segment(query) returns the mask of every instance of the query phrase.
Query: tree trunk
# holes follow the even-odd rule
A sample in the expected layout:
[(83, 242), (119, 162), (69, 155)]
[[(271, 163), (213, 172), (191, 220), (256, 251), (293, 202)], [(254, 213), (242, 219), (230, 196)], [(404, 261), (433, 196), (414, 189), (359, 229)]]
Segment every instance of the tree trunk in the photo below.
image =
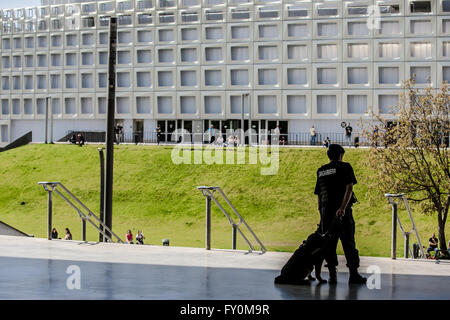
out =
[(447, 245), (445, 235), (445, 223), (442, 218), (442, 214), (440, 213), (438, 213), (438, 236), (439, 246), (440, 250), (447, 250)]

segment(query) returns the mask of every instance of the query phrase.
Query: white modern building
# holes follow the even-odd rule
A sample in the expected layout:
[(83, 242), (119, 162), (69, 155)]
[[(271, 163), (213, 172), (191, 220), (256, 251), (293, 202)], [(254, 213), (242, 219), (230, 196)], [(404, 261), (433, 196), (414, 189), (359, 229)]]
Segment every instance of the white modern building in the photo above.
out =
[(402, 81), (414, 76), (419, 87), (430, 83), (436, 87), (450, 79), (450, 0), (374, 0), (342, 1), (244, 0), (123, 0), (97, 1), (65, 0), (43, 0), (42, 7), (2, 10), (0, 17), (1, 28), (0, 139), (4, 142), (11, 141), (32, 129), (34, 141), (43, 141), (46, 97), (50, 97), (54, 120), (54, 140), (64, 137), (68, 130), (105, 130), (106, 123), (109, 17), (116, 16), (119, 24), (118, 35), (116, 118), (123, 123), (125, 132), (153, 132), (158, 123), (162, 130), (170, 132), (178, 128), (201, 133), (212, 124), (218, 129), (240, 128), (242, 94), (250, 94), (244, 101), (246, 119), (250, 105), (252, 125), (256, 130), (272, 129), (279, 125), (283, 133), (307, 132), (313, 123), (318, 132), (342, 132), (341, 121), (356, 123), (361, 118), (369, 118), (369, 113), (388, 113), (389, 108), (397, 103)]

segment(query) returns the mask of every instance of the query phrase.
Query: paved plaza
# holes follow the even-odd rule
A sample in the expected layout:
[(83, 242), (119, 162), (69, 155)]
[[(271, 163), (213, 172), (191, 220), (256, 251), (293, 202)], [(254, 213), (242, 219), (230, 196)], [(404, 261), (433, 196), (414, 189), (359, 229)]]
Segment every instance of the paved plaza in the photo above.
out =
[[(361, 266), (360, 271), (368, 277), (373, 273), (366, 273), (368, 266), (377, 266), (381, 272), (380, 289), (370, 289), (366, 286), (348, 286), (348, 275), (344, 257), (339, 257), (338, 286), (319, 285), (315, 281), (309, 286), (275, 285), (272, 281), (291, 254), (271, 252), (261, 254), (227, 250), (208, 250), (197, 248), (128, 245), (120, 244), (90, 243), (9, 236), (0, 236), (0, 299), (190, 299), (231, 299), (235, 300), (246, 299), (294, 299), (298, 300), (323, 299), (374, 299), (381, 300), (404, 299), (448, 299), (450, 295), (450, 263), (442, 261), (438, 264), (432, 261), (396, 260), (385, 258), (361, 257)], [(66, 273), (70, 266), (78, 266), (80, 273), (80, 289), (69, 290), (66, 283), (71, 274)], [(323, 275), (327, 277), (326, 268)]]

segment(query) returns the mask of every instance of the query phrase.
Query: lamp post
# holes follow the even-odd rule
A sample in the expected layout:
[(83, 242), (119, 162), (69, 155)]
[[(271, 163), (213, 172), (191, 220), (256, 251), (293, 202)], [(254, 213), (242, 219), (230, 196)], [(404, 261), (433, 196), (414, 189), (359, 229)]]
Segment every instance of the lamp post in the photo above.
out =
[[(241, 128), (242, 132), (241, 133), (241, 142), (245, 147), (245, 140), (244, 117), (244, 97), (249, 96), (249, 94), (247, 93), (243, 93), (241, 97), (241, 104), (242, 102), (241, 110), (242, 108)], [(250, 110), (249, 112), (249, 119), (250, 117)], [(250, 126), (249, 127), (250, 129)]]
[(46, 98), (50, 100), (49, 109), (50, 107), (50, 144), (54, 144), (53, 139), (53, 101), (52, 103), (51, 97)]
[[(113, 167), (114, 145), (114, 131), (115, 109), (115, 103), (116, 81), (115, 73), (116, 69), (117, 21), (117, 17), (110, 17), (110, 34), (109, 57), (109, 73), (108, 94), (106, 140), (106, 167), (105, 174), (104, 213), (105, 225), (112, 231), (112, 205), (113, 183)], [(107, 230), (107, 235), (111, 236)]]
[(45, 114), (45, 144), (49, 143), (48, 142), (48, 127), (49, 109), (49, 97), (46, 97)]

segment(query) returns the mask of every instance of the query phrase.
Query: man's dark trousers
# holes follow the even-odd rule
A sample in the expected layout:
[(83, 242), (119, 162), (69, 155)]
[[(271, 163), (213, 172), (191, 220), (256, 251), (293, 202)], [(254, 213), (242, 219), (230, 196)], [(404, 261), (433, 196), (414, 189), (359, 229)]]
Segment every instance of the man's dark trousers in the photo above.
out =
[[(350, 269), (355, 269), (359, 268), (359, 253), (356, 248), (355, 237), (355, 223), (352, 214), (352, 209), (348, 208), (341, 222), (334, 225), (331, 231), (331, 237), (325, 250), (325, 259), (329, 267), (338, 266), (338, 262), (336, 252), (338, 241), (340, 238), (347, 263), (347, 267)], [(324, 231), (326, 231), (330, 228), (337, 209), (330, 209), (322, 208), (322, 222)]]

